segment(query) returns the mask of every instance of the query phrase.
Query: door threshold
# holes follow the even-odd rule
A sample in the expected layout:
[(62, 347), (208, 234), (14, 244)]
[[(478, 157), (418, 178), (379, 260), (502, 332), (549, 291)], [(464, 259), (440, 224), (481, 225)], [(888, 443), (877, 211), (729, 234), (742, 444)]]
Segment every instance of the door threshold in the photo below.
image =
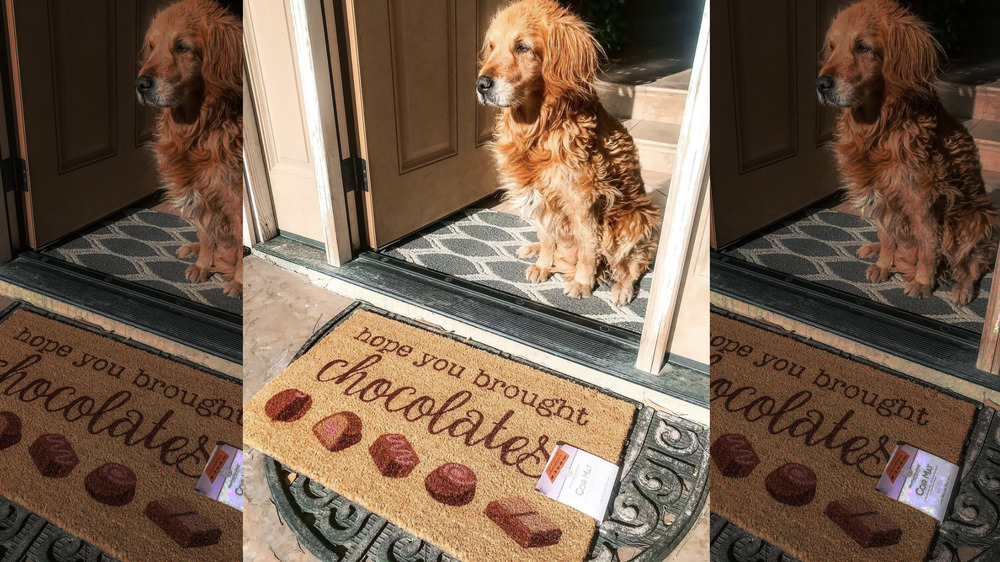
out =
[(713, 251), (710, 258), (711, 300), (715, 307), (773, 324), (833, 347), (839, 348), (878, 364), (980, 401), (987, 397), (995, 401), (1000, 400), (1000, 377), (975, 369), (980, 337), (967, 330), (934, 321), (780, 273)]
[(241, 378), (242, 352), (242, 319), (235, 315), (212, 309), (122, 280), (109, 277), (63, 261), (33, 252), (24, 252), (12, 261), (0, 267), (0, 293), (62, 315), (83, 320), (140, 342), (181, 356), (215, 370)]
[(440, 274), (376, 253), (364, 253), (340, 268), (328, 266), (323, 251), (280, 236), (253, 247), (253, 254), (287, 269), (304, 274), (315, 284), (356, 300), (362, 300), (395, 313), (423, 320), (566, 374), (644, 402), (648, 400), (653, 404), (703, 424), (708, 423), (708, 374), (678, 364), (668, 364), (658, 376), (634, 369), (638, 348), (638, 337), (633, 333), (521, 299), (512, 298), (488, 288)]

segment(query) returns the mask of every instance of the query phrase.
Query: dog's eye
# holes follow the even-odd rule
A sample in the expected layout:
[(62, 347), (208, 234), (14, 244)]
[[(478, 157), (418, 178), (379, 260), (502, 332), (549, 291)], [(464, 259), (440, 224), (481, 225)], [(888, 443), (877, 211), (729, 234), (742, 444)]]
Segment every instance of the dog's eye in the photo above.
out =
[(530, 52), (530, 48), (527, 46), (523, 44), (517, 44), (514, 51), (520, 54)]
[(855, 48), (855, 51), (859, 54), (863, 54), (871, 52), (871, 48), (868, 44), (862, 43), (858, 43)]
[(179, 43), (174, 47), (174, 51), (179, 54), (187, 53), (191, 51), (191, 47), (183, 43)]

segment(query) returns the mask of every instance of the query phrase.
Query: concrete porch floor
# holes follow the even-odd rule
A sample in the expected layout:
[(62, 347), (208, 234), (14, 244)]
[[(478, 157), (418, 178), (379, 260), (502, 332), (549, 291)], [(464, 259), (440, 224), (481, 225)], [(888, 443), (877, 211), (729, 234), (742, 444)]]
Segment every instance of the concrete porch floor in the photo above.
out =
[[(309, 337), (329, 320), (351, 304), (351, 300), (314, 285), (303, 275), (286, 271), (257, 257), (245, 258), (244, 328), (244, 402), (248, 401), (269, 380), (282, 371)], [(272, 501), (263, 470), (263, 454), (247, 448), (246, 455), (246, 486), (244, 508), (244, 560), (250, 562), (276, 561), (293, 562), (318, 560), (297, 541), (289, 527), (282, 522)], [(680, 547), (667, 559), (673, 562), (708, 559), (709, 531), (708, 506)], [(618, 551), (619, 560), (626, 562), (638, 556), (641, 552), (623, 548)]]

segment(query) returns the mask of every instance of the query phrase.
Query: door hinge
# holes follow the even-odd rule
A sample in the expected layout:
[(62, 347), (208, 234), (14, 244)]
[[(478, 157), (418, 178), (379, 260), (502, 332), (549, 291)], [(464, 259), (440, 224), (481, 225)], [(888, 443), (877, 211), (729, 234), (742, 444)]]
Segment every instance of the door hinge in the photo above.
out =
[(342, 160), (342, 175), (344, 182), (346, 192), (351, 192), (356, 190), (368, 192), (368, 182), (366, 162), (367, 161), (353, 154), (350, 158)]
[(26, 165), (26, 161), (21, 158), (13, 156), (0, 161), (0, 172), (4, 188), (4, 192), (11, 192), (15, 191), (26, 192), (28, 187)]

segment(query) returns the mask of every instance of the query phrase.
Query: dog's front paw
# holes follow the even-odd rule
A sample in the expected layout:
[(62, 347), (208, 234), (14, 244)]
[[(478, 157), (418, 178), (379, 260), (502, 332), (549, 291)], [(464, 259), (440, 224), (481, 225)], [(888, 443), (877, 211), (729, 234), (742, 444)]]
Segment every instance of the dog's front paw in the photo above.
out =
[(961, 306), (963, 307), (969, 304), (974, 298), (974, 290), (971, 283), (964, 283), (956, 282), (952, 289), (952, 295), (953, 301), (957, 306)]
[(227, 282), (224, 290), (224, 294), (231, 297), (238, 298), (242, 296), (243, 292), (243, 287), (242, 283), (234, 280)]
[(571, 298), (578, 298), (589, 297), (592, 293), (592, 287), (578, 282), (579, 281), (571, 280), (565, 283), (564, 294)]
[(905, 295), (915, 298), (923, 298), (931, 296), (934, 288), (929, 284), (920, 282), (915, 279), (906, 284), (905, 290)]
[(857, 250), (857, 257), (864, 259), (873, 258), (877, 258), (880, 254), (881, 247), (879, 243), (870, 243), (862, 246)]
[(617, 282), (612, 288), (612, 299), (615, 306), (623, 307), (629, 304), (634, 298), (634, 287), (632, 283)]
[(548, 268), (544, 268), (532, 263), (526, 270), (526, 278), (533, 283), (541, 283), (549, 279), (551, 272)]
[(189, 281), (197, 283), (206, 281), (211, 275), (210, 268), (202, 267), (196, 264), (192, 264), (186, 269), (185, 274), (186, 277)]
[(891, 268), (880, 267), (877, 263), (869, 266), (866, 272), (866, 276), (871, 282), (878, 283), (884, 282), (890, 278), (892, 274)]
[(531, 244), (527, 244), (522, 246), (517, 250), (516, 255), (519, 259), (528, 259), (537, 257), (539, 254), (540, 245), (537, 243), (533, 243)]
[(182, 259), (196, 257), (200, 254), (200, 244), (196, 242), (197, 243), (190, 243), (182, 245), (176, 252), (177, 257)]

